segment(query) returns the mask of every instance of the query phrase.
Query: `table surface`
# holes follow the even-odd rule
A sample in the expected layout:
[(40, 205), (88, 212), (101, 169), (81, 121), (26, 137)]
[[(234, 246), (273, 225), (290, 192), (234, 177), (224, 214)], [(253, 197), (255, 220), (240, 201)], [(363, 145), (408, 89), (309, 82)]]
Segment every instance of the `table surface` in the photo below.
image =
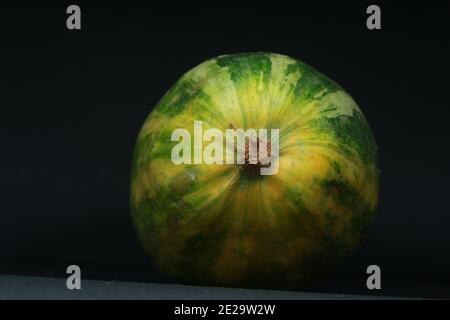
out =
[(194, 300), (198, 299), (211, 300), (262, 300), (266, 299), (275, 300), (337, 300), (360, 299), (393, 299), (393, 297), (378, 296), (308, 292), (272, 290), (244, 289), (213, 287), (191, 286), (186, 285), (145, 283), (117, 281), (81, 280), (81, 290), (71, 290), (67, 289), (65, 278), (38, 277), (9, 275), (0, 275), (0, 299), (117, 299), (159, 299), (176, 300), (181, 299)]

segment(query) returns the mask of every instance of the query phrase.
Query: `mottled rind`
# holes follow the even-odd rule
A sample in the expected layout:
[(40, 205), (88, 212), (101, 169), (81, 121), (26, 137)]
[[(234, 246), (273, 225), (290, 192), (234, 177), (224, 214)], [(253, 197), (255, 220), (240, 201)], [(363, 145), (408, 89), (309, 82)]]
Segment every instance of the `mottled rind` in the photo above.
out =
[[(144, 124), (137, 140), (132, 167), (131, 192), (131, 210), (140, 240), (160, 269), (169, 275), (184, 282), (249, 287), (300, 288), (333, 269), (346, 256), (360, 244), (374, 218), (378, 194), (378, 172), (376, 164), (376, 148), (373, 136), (364, 116), (352, 98), (338, 85), (302, 62), (282, 55), (267, 53), (248, 53), (222, 56), (206, 61), (183, 75), (158, 103)], [(235, 128), (278, 128), (280, 132), (280, 164), (278, 173), (272, 176), (246, 177), (237, 165), (174, 165), (171, 160), (171, 150), (175, 143), (170, 141), (172, 131), (178, 128), (187, 128), (193, 136), (193, 121), (203, 121), (203, 128), (217, 128), (223, 131), (231, 126)]]

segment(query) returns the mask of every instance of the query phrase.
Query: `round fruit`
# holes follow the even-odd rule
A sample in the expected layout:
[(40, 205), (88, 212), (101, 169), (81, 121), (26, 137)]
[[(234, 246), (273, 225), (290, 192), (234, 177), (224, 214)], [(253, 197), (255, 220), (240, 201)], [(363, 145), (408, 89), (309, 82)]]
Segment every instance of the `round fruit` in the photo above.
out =
[[(188, 283), (245, 287), (286, 288), (301, 288), (331, 271), (360, 244), (375, 216), (378, 194), (378, 170), (376, 164), (376, 147), (372, 133), (362, 113), (354, 101), (340, 86), (301, 61), (282, 55), (267, 53), (246, 53), (221, 56), (208, 60), (183, 75), (158, 103), (146, 121), (138, 137), (132, 165), (131, 190), (131, 207), (133, 220), (140, 240), (160, 270), (177, 280)], [(225, 135), (226, 129), (279, 129), (279, 148), (278, 169), (274, 174), (264, 175), (258, 173), (264, 166), (260, 160), (250, 163), (248, 138), (245, 143), (245, 163), (225, 163), (188, 162), (194, 157), (195, 123), (201, 123), (204, 131), (213, 127)], [(185, 141), (194, 151), (183, 150), (189, 161), (180, 164), (173, 160), (172, 154), (176, 145), (173, 134), (179, 127), (188, 131), (193, 139)], [(203, 137), (202, 155), (209, 142)], [(266, 151), (271, 156), (270, 145)], [(258, 149), (265, 145), (258, 142)]]

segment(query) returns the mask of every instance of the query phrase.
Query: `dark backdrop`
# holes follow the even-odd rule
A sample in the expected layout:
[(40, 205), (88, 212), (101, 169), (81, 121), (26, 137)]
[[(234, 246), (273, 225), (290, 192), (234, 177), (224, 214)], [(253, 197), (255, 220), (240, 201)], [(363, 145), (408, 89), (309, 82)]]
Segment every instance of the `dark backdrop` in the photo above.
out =
[(250, 51), (268, 51), (285, 54), (301, 59), (342, 85), (355, 99), (365, 114), (373, 130), (378, 145), (381, 176), (379, 215), (364, 245), (323, 288), (330, 291), (364, 290), (366, 265), (379, 264), (387, 283), (384, 292), (420, 295), (426, 286), (435, 285), (445, 294), (450, 287), (450, 242), (448, 126), (449, 106), (449, 62), (448, 5), (416, 2), (390, 4), (376, 1), (382, 7), (382, 30), (370, 31), (365, 27), (367, 3), (345, 5), (297, 1), (291, 4), (256, 3), (249, 5), (228, 2), (206, 3), (202, 5), (168, 3), (163, 7), (128, 2), (120, 4), (102, 3), (80, 4), (82, 12), (82, 31), (68, 31), (65, 26), (67, 1), (53, 7), (40, 3), (2, 7), (0, 38), (1, 177), (0, 182), (0, 272), (8, 273), (64, 276), (67, 264), (79, 264), (88, 277), (142, 281), (168, 281), (155, 270), (136, 240), (129, 215), (129, 177), (131, 157), (136, 136), (145, 118), (162, 95), (184, 72), (206, 59), (220, 54)]

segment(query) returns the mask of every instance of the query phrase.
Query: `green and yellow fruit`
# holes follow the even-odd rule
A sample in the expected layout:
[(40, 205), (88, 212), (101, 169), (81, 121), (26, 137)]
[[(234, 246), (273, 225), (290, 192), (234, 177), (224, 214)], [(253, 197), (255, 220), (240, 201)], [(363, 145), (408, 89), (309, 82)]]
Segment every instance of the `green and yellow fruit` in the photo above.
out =
[[(158, 103), (145, 122), (138, 136), (132, 165), (131, 188), (131, 212), (139, 238), (157, 266), (165, 273), (177, 280), (187, 283), (227, 286), (277, 288), (301, 288), (331, 271), (360, 244), (375, 216), (378, 194), (378, 170), (376, 164), (376, 147), (373, 136), (364, 116), (354, 101), (340, 86), (301, 61), (282, 55), (267, 53), (246, 53), (221, 56), (204, 62), (183, 75)], [(229, 128), (279, 129), (279, 170), (275, 175), (257, 176), (249, 173), (255, 165), (221, 164), (174, 164), (171, 158), (172, 149), (176, 143), (170, 138), (176, 128), (185, 128), (193, 134), (193, 121), (202, 121), (204, 129), (217, 128), (223, 131)]]

